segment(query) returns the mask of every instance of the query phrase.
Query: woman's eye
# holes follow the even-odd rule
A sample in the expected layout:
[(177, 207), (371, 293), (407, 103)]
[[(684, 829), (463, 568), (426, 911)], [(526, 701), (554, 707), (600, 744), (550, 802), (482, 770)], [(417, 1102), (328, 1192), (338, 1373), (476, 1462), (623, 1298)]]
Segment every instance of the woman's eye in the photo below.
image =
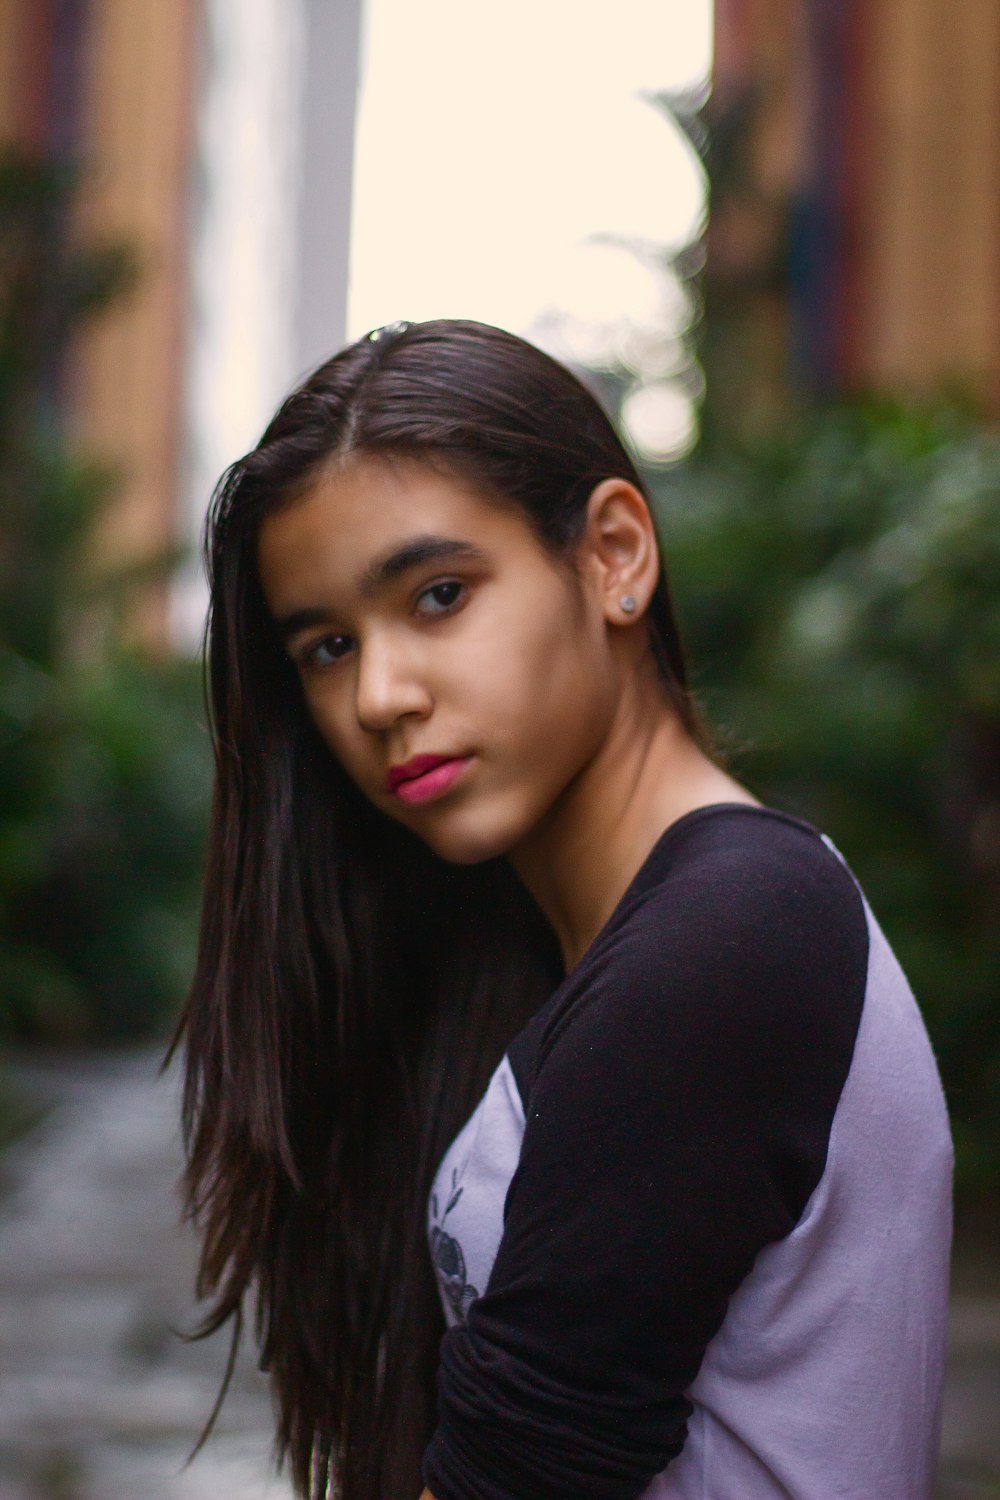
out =
[(418, 612), (427, 615), (445, 613), (456, 604), (463, 595), (465, 586), (459, 580), (447, 580), (435, 584), (424, 590), (419, 596), (417, 602)]
[(301, 665), (308, 667), (322, 667), (334, 664), (351, 648), (352, 640), (349, 636), (337, 635), (323, 638), (309, 646), (303, 651), (299, 659)]

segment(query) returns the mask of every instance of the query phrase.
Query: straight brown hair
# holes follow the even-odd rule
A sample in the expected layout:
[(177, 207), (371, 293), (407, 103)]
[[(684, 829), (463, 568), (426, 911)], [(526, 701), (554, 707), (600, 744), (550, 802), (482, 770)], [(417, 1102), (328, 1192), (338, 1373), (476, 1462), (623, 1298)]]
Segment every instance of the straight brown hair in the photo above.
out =
[[(434, 1170), (515, 1034), (563, 976), (556, 938), (505, 859), (452, 867), (365, 800), (318, 738), (262, 595), (255, 561), (261, 518), (301, 493), (323, 464), (348, 455), (397, 455), (422, 460), (471, 482), (484, 497), (520, 507), (542, 544), (556, 557), (571, 556), (593, 486), (614, 475), (646, 488), (606, 413), (576, 376), (528, 342), (486, 324), (443, 320), (389, 326), (353, 343), (316, 370), (285, 400), (254, 449), (227, 469), (213, 496), (204, 538), (211, 595), (205, 662), (216, 771), (197, 968), (171, 1049), (184, 1045), (187, 1210), (203, 1235), (197, 1291), (214, 1301), (199, 1336), (233, 1320), (234, 1349), (249, 1308), (276, 1400), (278, 1455), (289, 1460), (296, 1491), (312, 1500), (416, 1500), (423, 1449), (434, 1427), (436, 1354), (444, 1327), (425, 1236), (426, 1205)], [(665, 578), (661, 576), (648, 611), (649, 639), (661, 679), (689, 733), (704, 744)]]

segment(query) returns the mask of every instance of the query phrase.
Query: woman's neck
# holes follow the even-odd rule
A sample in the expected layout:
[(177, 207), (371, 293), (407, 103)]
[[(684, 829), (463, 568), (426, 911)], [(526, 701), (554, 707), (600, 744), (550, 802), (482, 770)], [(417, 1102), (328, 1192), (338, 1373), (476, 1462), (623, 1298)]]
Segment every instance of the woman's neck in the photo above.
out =
[(726, 801), (756, 802), (752, 795), (705, 755), (686, 731), (662, 690), (624, 694), (609, 731), (596, 755), (577, 775), (537, 827), (509, 856), (513, 867), (553, 927), (561, 947), (567, 971), (576, 964), (613, 911), (664, 829), (695, 808)]

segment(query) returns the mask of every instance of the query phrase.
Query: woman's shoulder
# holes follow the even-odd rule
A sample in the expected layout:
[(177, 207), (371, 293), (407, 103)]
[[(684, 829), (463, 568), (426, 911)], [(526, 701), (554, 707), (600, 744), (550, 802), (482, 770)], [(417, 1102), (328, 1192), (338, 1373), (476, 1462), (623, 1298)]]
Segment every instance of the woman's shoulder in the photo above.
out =
[(834, 846), (816, 827), (800, 818), (766, 805), (733, 802), (702, 806), (676, 820), (660, 836), (629, 888), (616, 916), (640, 925), (661, 908), (674, 906), (681, 900), (686, 918), (698, 909), (711, 914), (714, 901), (733, 917), (748, 911), (761, 916), (770, 902), (778, 907), (810, 896), (838, 903), (856, 912), (862, 899), (856, 881)]
[(744, 977), (762, 969), (774, 975), (786, 964), (814, 970), (822, 964), (863, 960), (867, 950), (867, 927), (860, 887), (835, 847), (809, 823), (769, 807), (732, 803), (698, 808), (669, 826), (652, 849), (614, 913), (570, 978), (569, 988), (605, 983), (617, 976), (655, 986), (657, 979), (672, 990), (680, 973), (692, 977), (691, 970), (711, 973), (717, 982), (727, 968)]
[(652, 1055), (671, 1062), (679, 1048), (689, 1060), (698, 1050), (739, 1067), (748, 1049), (779, 1068), (816, 1046), (849, 1056), (864, 1000), (869, 938), (863, 898), (855, 878), (833, 846), (810, 824), (774, 809), (746, 804), (717, 804), (685, 815), (661, 834), (612, 916), (573, 971), (510, 1047), (511, 1064), (527, 1085), (542, 1059), (558, 1047), (632, 1049), (640, 1036)]

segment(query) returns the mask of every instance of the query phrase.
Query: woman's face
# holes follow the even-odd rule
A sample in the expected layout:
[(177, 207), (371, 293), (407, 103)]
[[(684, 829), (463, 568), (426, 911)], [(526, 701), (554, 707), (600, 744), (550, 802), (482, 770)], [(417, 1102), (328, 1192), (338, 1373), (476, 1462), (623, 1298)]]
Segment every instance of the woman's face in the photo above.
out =
[(361, 458), (323, 475), (303, 496), (263, 521), (259, 541), (259, 572), (266, 600), (297, 669), (309, 712), (329, 749), (375, 807), (413, 830), (442, 857), (461, 864), (509, 853), (539, 828), (569, 784), (596, 753), (612, 720), (616, 680), (601, 605), (593, 590), (541, 546), (520, 509), (490, 503), (463, 482), (415, 461)]

